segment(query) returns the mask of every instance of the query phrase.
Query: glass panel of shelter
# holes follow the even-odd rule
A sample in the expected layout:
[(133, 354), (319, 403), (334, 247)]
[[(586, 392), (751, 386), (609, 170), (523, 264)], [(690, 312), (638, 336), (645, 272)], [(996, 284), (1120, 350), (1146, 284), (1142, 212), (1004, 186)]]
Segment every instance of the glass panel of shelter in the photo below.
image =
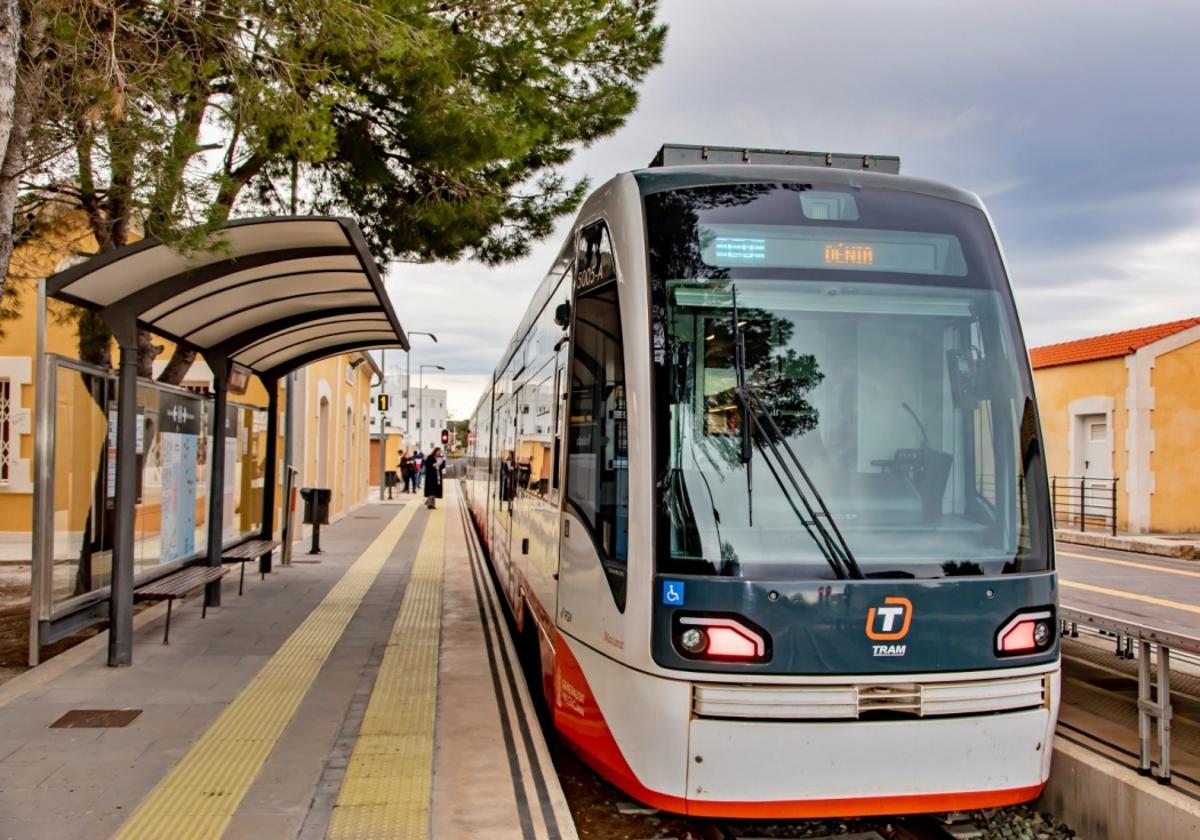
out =
[[(51, 542), (51, 611), (109, 585), (111, 572), (111, 538), (115, 493), (115, 432), (117, 404), (113, 377), (74, 362), (56, 359), (53, 470), (54, 521)], [(136, 580), (168, 565), (197, 558), (206, 548), (212, 398), (143, 380), (138, 387), (136, 450), (138, 483), (136, 496), (134, 561)], [(227, 541), (257, 532), (261, 528), (266, 443), (267, 411), (260, 407), (230, 403), (225, 439), (227, 460), (223, 538)]]
[(115, 453), (109, 435), (109, 426), (115, 419), (115, 384), (111, 375), (88, 372), (61, 364), (56, 361), (55, 382), (53, 474), (53, 532), (50, 550), (51, 564), (51, 607), (109, 585), (111, 572), (111, 538), (115, 474), (112, 463)]

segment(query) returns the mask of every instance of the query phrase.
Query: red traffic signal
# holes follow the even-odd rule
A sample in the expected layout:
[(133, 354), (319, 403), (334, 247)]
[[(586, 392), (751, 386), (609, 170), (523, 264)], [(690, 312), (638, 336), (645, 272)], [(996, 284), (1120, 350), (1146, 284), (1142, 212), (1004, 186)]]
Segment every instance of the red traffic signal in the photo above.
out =
[(450, 440), (450, 435), (448, 430), (443, 429), (441, 432), (441, 441), (442, 445), (447, 445)]

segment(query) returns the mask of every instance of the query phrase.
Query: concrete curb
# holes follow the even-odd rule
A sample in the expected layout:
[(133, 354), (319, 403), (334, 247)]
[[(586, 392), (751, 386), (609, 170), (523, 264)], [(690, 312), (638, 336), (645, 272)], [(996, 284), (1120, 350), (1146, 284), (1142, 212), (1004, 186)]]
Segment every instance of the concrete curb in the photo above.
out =
[(1055, 542), (1073, 544), (1124, 551), (1141, 553), (1181, 560), (1200, 560), (1200, 543), (1190, 541), (1166, 539), (1160, 537), (1112, 535), (1100, 533), (1085, 532), (1063, 529), (1054, 529)]
[(1158, 840), (1190, 840), (1200, 836), (1200, 802), (1168, 786), (1163, 785), (1088, 749), (1056, 736), (1049, 783), (1037, 803), (1038, 809), (1050, 812), (1088, 840), (1127, 840), (1131, 838), (1154, 838)]

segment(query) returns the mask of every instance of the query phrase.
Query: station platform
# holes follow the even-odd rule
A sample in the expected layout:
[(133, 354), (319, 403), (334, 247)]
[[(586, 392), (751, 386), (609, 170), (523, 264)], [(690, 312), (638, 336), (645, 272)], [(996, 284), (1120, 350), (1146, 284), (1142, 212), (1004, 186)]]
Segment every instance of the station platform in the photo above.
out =
[(305, 555), (298, 544), (291, 566), (278, 566), (264, 581), (248, 578), (244, 597), (238, 597), (236, 574), (225, 577), (221, 604), (201, 620), (199, 598), (190, 598), (173, 614), (170, 645), (162, 645), (163, 605), (137, 615), (133, 666), (119, 670), (105, 666), (105, 633), (0, 686), (0, 838), (86, 837), (171, 838), (576, 838), (575, 828), (527, 692), (500, 604), (452, 483), (447, 482), (447, 498), (432, 512), (415, 495), (366, 506), (323, 530), (320, 558)]

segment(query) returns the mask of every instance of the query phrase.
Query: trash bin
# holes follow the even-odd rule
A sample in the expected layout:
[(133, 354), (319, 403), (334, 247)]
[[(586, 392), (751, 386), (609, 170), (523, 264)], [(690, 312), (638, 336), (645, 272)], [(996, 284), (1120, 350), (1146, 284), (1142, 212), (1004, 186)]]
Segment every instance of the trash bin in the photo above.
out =
[(393, 470), (385, 470), (385, 486), (389, 488), (396, 486), (399, 484), (397, 471)]
[(303, 523), (308, 524), (329, 524), (329, 507), (331, 499), (331, 489), (325, 488), (308, 488), (300, 488), (300, 493), (304, 501)]
[(309, 554), (317, 554), (322, 553), (320, 546), (320, 525), (329, 523), (329, 508), (331, 497), (331, 490), (327, 488), (301, 488), (300, 493), (304, 501), (304, 508), (303, 523), (314, 525), (312, 533), (312, 543)]

